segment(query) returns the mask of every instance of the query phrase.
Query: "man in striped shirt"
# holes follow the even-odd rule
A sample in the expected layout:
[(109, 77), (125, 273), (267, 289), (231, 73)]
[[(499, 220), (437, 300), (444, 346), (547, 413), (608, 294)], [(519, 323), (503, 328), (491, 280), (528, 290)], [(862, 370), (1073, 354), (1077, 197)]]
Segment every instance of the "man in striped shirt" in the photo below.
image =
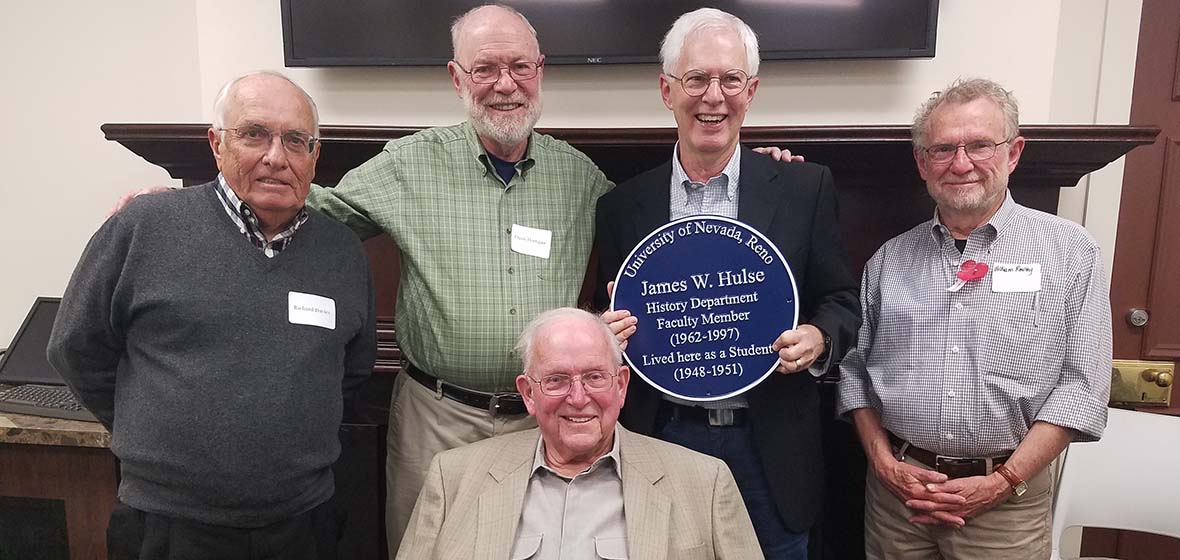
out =
[(1017, 204), (1008, 193), (1008, 175), (1016, 168), (1025, 142), (1019, 135), (1016, 100), (995, 82), (977, 79), (957, 82), (920, 107), (913, 126), (914, 158), (937, 208), (932, 219), (887, 242), (866, 265), (862, 282), (863, 323), (857, 345), (843, 361), (838, 410), (853, 418), (870, 463), (866, 495), (866, 553), (869, 558), (1048, 558), (1050, 547), (1053, 461), (1071, 441), (1098, 440), (1105, 426), (1112, 344), (1108, 287), (1097, 242), (1079, 225)]

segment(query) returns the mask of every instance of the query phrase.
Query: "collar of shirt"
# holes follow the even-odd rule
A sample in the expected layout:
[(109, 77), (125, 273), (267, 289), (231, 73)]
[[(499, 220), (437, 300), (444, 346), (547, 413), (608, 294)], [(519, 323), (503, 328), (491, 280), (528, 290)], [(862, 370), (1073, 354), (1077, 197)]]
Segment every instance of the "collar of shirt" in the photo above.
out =
[(737, 215), (737, 203), (740, 169), (740, 147), (736, 148), (721, 173), (703, 183), (694, 182), (688, 177), (679, 160), (679, 143), (676, 143), (673, 154), (671, 179), (670, 218), (675, 219), (698, 214), (714, 214), (736, 219)]
[(280, 232), (272, 239), (268, 241), (261, 230), (261, 224), (252, 209), (243, 201), (239, 198), (225, 180), (223, 175), (219, 173), (217, 192), (225, 210), (238, 229), (251, 243), (264, 252), (267, 257), (273, 257), (284, 249), (290, 242), (295, 233), (308, 219), (306, 208), (301, 208), (287, 228)]
[[(464, 122), (464, 131), (473, 157), (478, 160), (483, 167), (483, 175), (490, 173), (497, 178), (501, 178), (496, 172), (488, 154), (473, 126), (470, 122)], [(537, 134), (531, 131), (525, 153), (514, 165), (519, 176), (524, 177), (527, 173), (536, 163), (532, 156), (533, 137)]]
[[(591, 466), (574, 477), (584, 475), (593, 472), (602, 465), (607, 465), (603, 468), (611, 468), (616, 476), (621, 476), (618, 466), (620, 461), (619, 432), (617, 423), (613, 433), (613, 444), (610, 452), (597, 459)], [(535, 477), (539, 470), (545, 470), (559, 477), (568, 481), (570, 479), (558, 473), (548, 466), (544, 457), (544, 438), (539, 436), (533, 464), (531, 471)]]

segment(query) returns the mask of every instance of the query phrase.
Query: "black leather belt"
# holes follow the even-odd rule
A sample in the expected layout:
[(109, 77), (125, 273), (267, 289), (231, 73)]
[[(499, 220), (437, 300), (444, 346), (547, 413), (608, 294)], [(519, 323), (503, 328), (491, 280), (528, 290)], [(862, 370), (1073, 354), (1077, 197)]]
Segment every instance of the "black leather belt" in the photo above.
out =
[(487, 411), (493, 415), (518, 415), (528, 413), (521, 396), (517, 393), (491, 393), (469, 390), (443, 381), (425, 372), (411, 363), (407, 363), (403, 370), (413, 379), (431, 391), (437, 394), (468, 406)]
[(707, 409), (703, 407), (682, 405), (669, 401), (662, 401), (661, 406), (666, 418), (706, 423), (710, 426), (723, 427), (744, 425), (747, 420), (748, 409), (744, 408), (722, 409)]
[(943, 456), (935, 453), (912, 445), (891, 432), (888, 432), (889, 440), (901, 458), (907, 455), (938, 472), (945, 474), (951, 479), (973, 476), (987, 476), (993, 471), (995, 467), (1004, 463), (1011, 457), (1011, 453), (995, 457), (985, 458), (964, 458)]

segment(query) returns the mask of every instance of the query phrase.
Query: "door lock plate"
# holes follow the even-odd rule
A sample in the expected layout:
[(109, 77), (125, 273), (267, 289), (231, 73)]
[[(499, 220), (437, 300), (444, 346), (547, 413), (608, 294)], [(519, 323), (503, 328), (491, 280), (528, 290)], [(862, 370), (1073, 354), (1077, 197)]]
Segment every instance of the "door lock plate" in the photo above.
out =
[(1175, 364), (1170, 362), (1129, 360), (1113, 360), (1112, 369), (1110, 405), (1162, 406), (1170, 406), (1170, 398), (1175, 372)]

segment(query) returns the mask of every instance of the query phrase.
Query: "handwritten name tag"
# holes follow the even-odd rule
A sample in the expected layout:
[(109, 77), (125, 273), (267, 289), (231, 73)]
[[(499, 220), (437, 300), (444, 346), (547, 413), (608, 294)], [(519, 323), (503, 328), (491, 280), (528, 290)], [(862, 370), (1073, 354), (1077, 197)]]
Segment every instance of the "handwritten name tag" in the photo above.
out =
[(511, 248), (514, 252), (546, 259), (550, 257), (552, 234), (551, 230), (542, 229), (513, 224), (511, 234)]
[(1042, 278), (1040, 263), (1019, 264), (993, 263), (992, 268), (992, 292), (1033, 292), (1040, 291)]
[(310, 325), (334, 330), (336, 325), (336, 312), (334, 299), (311, 294), (290, 291), (288, 296), (289, 308), (289, 323), (294, 324)]

